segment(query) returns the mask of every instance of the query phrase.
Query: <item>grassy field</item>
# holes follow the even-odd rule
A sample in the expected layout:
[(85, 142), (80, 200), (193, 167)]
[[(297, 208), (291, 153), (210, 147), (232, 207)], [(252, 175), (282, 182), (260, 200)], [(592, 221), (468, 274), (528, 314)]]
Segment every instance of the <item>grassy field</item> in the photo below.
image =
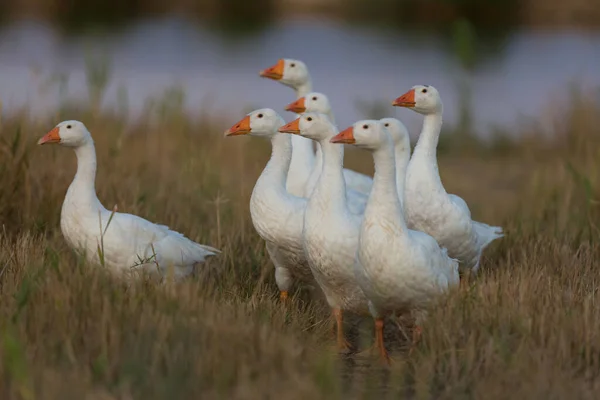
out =
[[(451, 294), (432, 310), (421, 341), (410, 356), (406, 351), (403, 329), (390, 324), (390, 337), (398, 339), (392, 367), (388, 370), (366, 355), (337, 356), (326, 306), (298, 292), (287, 309), (279, 303), (272, 266), (249, 218), (248, 200), (255, 181), (268, 157), (270, 144), (254, 138), (222, 138), (222, 132), (236, 121), (220, 121), (200, 115), (191, 120), (176, 107), (156, 107), (132, 126), (115, 113), (65, 107), (42, 121), (23, 112), (3, 116), (0, 126), (0, 398), (5, 399), (260, 399), (354, 399), (378, 397), (524, 399), (595, 398), (600, 387), (600, 342), (598, 206), (600, 159), (600, 103), (593, 93), (576, 93), (561, 100), (561, 105), (543, 117), (545, 127), (523, 127), (521, 139), (485, 148), (471, 139), (446, 133), (439, 166), (447, 191), (461, 195), (469, 204), (476, 219), (504, 227), (507, 237), (494, 243), (485, 253), (481, 275), (465, 290)], [(34, 145), (38, 138), (63, 119), (81, 119), (95, 137), (98, 159), (97, 192), (103, 204), (165, 224), (200, 242), (218, 247), (224, 252), (191, 279), (175, 286), (141, 282), (127, 286), (96, 266), (86, 264), (65, 245), (58, 226), (64, 194), (75, 173), (75, 155), (67, 148)], [(373, 164), (367, 154), (348, 151), (347, 165), (369, 173)], [(371, 337), (371, 321), (365, 321), (358, 330), (364, 349)]]

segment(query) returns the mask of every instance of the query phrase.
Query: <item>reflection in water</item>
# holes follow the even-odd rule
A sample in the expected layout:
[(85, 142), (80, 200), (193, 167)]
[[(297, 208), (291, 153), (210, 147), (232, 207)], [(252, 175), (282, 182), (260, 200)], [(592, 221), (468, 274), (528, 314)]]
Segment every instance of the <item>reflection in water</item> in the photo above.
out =
[(600, 85), (600, 33), (580, 34), (568, 32), (538, 33), (530, 31), (517, 31), (503, 40), (489, 58), (482, 58), (481, 41), (474, 41), (475, 62), (467, 65), (455, 49), (464, 40), (470, 46), (469, 39), (424, 33), (377, 29), (316, 20), (303, 20), (270, 26), (265, 31), (251, 35), (240, 34), (235, 42), (212, 29), (176, 18), (141, 21), (118, 32), (72, 36), (59, 35), (48, 26), (25, 21), (0, 30), (0, 97), (9, 108), (28, 102), (38, 109), (57, 105), (57, 88), (40, 97), (37, 82), (32, 80), (31, 66), (36, 65), (48, 74), (59, 72), (67, 74), (68, 80), (62, 87), (70, 96), (87, 97), (85, 70), (86, 51), (108, 55), (112, 62), (111, 81), (105, 94), (105, 105), (115, 105), (117, 98), (128, 98), (131, 111), (141, 110), (148, 96), (156, 96), (174, 84), (181, 84), (186, 90), (188, 109), (196, 114), (201, 109), (228, 114), (234, 119), (249, 108), (270, 107), (280, 110), (287, 119), (292, 117), (281, 109), (295, 96), (290, 89), (259, 77), (257, 72), (282, 57), (300, 58), (307, 63), (313, 77), (314, 89), (329, 94), (339, 125), (347, 125), (366, 116), (357, 109), (357, 101), (382, 101), (380, 109), (404, 120), (412, 131), (418, 130), (422, 118), (412, 111), (392, 109), (390, 101), (415, 84), (431, 84), (439, 89), (444, 99), (446, 123), (456, 123), (460, 115), (460, 85), (466, 85), (472, 96), (471, 114), (476, 129), (483, 132), (490, 124), (513, 125), (519, 115), (536, 116), (555, 94), (560, 94), (574, 78), (587, 85)]

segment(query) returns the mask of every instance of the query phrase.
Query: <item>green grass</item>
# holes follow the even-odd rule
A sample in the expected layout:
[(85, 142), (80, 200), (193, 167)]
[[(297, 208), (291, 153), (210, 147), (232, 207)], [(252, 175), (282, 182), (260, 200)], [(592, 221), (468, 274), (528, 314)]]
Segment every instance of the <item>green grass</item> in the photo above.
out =
[[(165, 399), (169, 398), (284, 399), (439, 398), (594, 398), (600, 381), (600, 340), (598, 212), (600, 157), (600, 105), (590, 93), (576, 92), (561, 110), (553, 110), (552, 135), (537, 128), (523, 129), (518, 140), (500, 145), (488, 145), (446, 133), (447, 148), (440, 157), (440, 173), (447, 189), (468, 201), (475, 219), (504, 227), (507, 236), (485, 251), (481, 273), (467, 290), (453, 293), (432, 308), (420, 343), (409, 356), (405, 345), (409, 324), (388, 324), (395, 362), (389, 370), (365, 354), (342, 358), (334, 350), (327, 307), (319, 300), (297, 292), (288, 308), (280, 304), (270, 262), (249, 218), (248, 202), (254, 184), (269, 155), (269, 144), (254, 138), (222, 138), (222, 132), (236, 121), (187, 116), (180, 110), (183, 92), (176, 90), (155, 101), (141, 122), (128, 126), (126, 114), (109, 112), (92, 106), (75, 108), (65, 102), (52, 118), (36, 119), (24, 112), (4, 115), (0, 123), (0, 366), (0, 397), (4, 399)], [(58, 122), (69, 117), (84, 121), (94, 136), (98, 157), (97, 193), (103, 204), (165, 224), (197, 241), (219, 247), (223, 252), (185, 283), (160, 285), (150, 281), (123, 283), (98, 266), (88, 265), (66, 246), (59, 229), (60, 207), (75, 170), (75, 157), (70, 149), (53, 146), (36, 146), (35, 142)], [(373, 163), (365, 152), (348, 152), (347, 166), (370, 173)], [(366, 319), (358, 328), (362, 350), (371, 343), (372, 323)]]

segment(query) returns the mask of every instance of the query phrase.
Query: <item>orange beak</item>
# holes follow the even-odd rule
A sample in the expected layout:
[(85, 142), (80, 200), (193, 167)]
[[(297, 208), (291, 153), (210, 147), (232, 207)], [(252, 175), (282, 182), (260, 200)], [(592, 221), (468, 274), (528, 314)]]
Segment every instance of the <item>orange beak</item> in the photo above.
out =
[(330, 142), (332, 143), (351, 144), (355, 144), (355, 139), (353, 134), (354, 132), (353, 126), (348, 128), (338, 133), (337, 135), (330, 139)]
[(299, 126), (300, 118), (297, 119), (279, 128), (278, 131), (283, 133), (300, 134), (300, 128)]
[(396, 99), (392, 104), (394, 106), (405, 107), (410, 108), (415, 107), (416, 104), (415, 99), (415, 91), (416, 90), (412, 89), (407, 92), (401, 96)]
[(284, 70), (284, 61), (283, 59), (279, 59), (276, 64), (268, 68), (263, 70), (260, 72), (260, 76), (263, 77), (275, 80), (279, 80), (283, 78)]
[(59, 128), (55, 127), (45, 135), (41, 138), (38, 140), (37, 144), (39, 145), (56, 143), (60, 143), (61, 139), (59, 133)]
[(247, 116), (241, 120), (225, 132), (225, 136), (235, 136), (247, 134), (251, 132), (250, 122), (250, 118), (251, 117)]
[(292, 103), (288, 104), (285, 108), (286, 111), (294, 112), (299, 114), (302, 113), (306, 112), (305, 102), (305, 98), (301, 96), (301, 98)]

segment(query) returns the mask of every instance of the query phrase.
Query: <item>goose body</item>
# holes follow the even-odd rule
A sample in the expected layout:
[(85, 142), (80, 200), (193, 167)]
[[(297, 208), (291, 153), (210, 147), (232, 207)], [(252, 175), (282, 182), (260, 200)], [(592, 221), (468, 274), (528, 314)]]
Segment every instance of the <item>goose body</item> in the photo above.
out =
[(219, 251), (212, 247), (198, 244), (163, 225), (156, 224), (137, 216), (108, 210), (100, 203), (95, 191), (96, 157), (94, 143), (91, 135), (83, 123), (76, 121), (66, 121), (59, 124), (40, 140), (38, 144), (54, 143), (73, 148), (77, 157), (77, 172), (73, 181), (69, 187), (62, 207), (60, 224), (62, 233), (70, 247), (84, 255), (90, 262), (101, 263), (119, 272), (129, 272), (138, 268), (151, 272), (159, 271), (162, 275), (171, 274), (176, 278), (183, 277), (192, 273), (195, 266), (204, 262), (207, 257), (216, 255)]
[(437, 90), (431, 86), (417, 85), (395, 101), (393, 105), (410, 108), (424, 115), (423, 127), (407, 169), (406, 179), (405, 212), (409, 227), (425, 232), (434, 237), (441, 246), (447, 248), (450, 256), (459, 260), (461, 271), (477, 273), (482, 252), (489, 243), (503, 236), (501, 228), (471, 220), (471, 213), (465, 201), (460, 197), (446, 192), (439, 175), (436, 152), (442, 121), (442, 101)]
[(283, 120), (273, 109), (260, 109), (250, 113), (226, 132), (226, 136), (248, 135), (268, 138), (271, 142), (272, 150), (271, 157), (257, 181), (251, 195), (250, 204), (250, 211), (253, 224), (257, 232), (266, 242), (266, 248), (275, 267), (275, 277), (282, 299), (286, 298), (294, 282), (313, 282), (312, 274), (304, 254), (302, 233), (307, 200), (301, 197), (295, 196), (286, 190), (286, 179), (292, 156), (292, 144), (290, 135), (277, 132), (278, 128), (285, 124)]
[[(321, 150), (318, 144), (315, 157), (312, 141), (302, 137), (294, 135), (292, 139), (293, 150), (291, 163), (288, 175), (287, 186), (288, 191), (297, 196), (305, 196), (310, 193), (312, 188), (306, 188), (313, 170), (320, 171), (320, 166), (316, 165), (322, 159)], [(300, 60), (290, 59), (280, 59), (276, 64), (260, 72), (260, 76), (278, 81), (284, 85), (294, 89), (297, 99), (304, 97), (312, 91), (312, 81), (306, 64)], [(343, 175), (348, 188), (366, 195), (368, 194), (372, 185), (372, 178), (368, 176), (349, 169), (343, 168)], [(333, 114), (329, 113), (333, 123)], [(313, 184), (317, 181), (313, 178)]]
[(298, 134), (319, 141), (323, 151), (323, 168), (315, 188), (307, 203), (304, 219), (303, 242), (305, 253), (311, 270), (336, 318), (338, 329), (338, 344), (342, 349), (346, 346), (342, 326), (342, 312), (348, 311), (359, 314), (368, 313), (367, 299), (358, 284), (354, 272), (354, 265), (360, 225), (362, 217), (351, 212), (347, 205), (345, 183), (342, 173), (343, 157), (343, 147), (328, 142), (336, 133), (336, 128), (324, 114), (308, 113), (296, 120), (280, 128), (280, 132)]
[(377, 345), (383, 358), (387, 359), (387, 353), (383, 344), (383, 318), (390, 313), (425, 309), (438, 295), (459, 282), (458, 267), (457, 261), (448, 257), (446, 249), (441, 249), (435, 239), (425, 233), (408, 229), (405, 222), (396, 183), (396, 172), (404, 173), (404, 169), (395, 167), (397, 163), (405, 168), (410, 148), (405, 149), (404, 153), (395, 153), (403, 159), (395, 161), (394, 144), (384, 124), (393, 122), (387, 119), (382, 121), (366, 120), (357, 122), (351, 127), (339, 133), (331, 142), (353, 144), (372, 152), (375, 164), (374, 183), (361, 225), (355, 272), (359, 284), (369, 301), (370, 310), (377, 323)]

